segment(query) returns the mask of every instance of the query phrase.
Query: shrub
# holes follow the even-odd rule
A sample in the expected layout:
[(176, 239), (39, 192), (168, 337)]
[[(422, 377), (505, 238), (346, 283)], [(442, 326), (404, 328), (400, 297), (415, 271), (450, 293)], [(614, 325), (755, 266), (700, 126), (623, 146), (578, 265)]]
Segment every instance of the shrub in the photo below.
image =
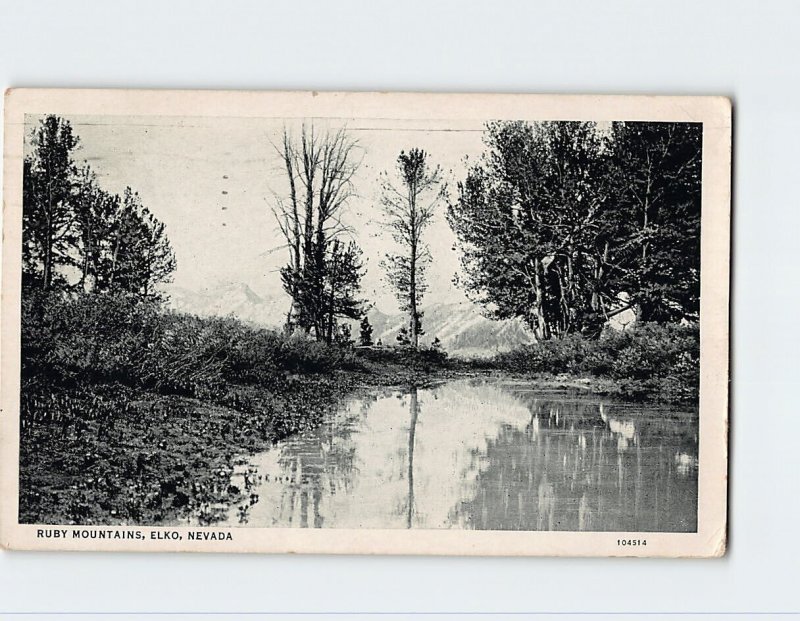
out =
[(501, 368), (532, 373), (564, 373), (580, 371), (587, 354), (588, 342), (583, 339), (580, 334), (566, 335), (563, 339), (544, 341), (499, 354), (492, 360)]
[(363, 347), (356, 350), (358, 357), (376, 363), (388, 365), (400, 365), (410, 367), (417, 366), (427, 368), (444, 365), (447, 361), (449, 355), (440, 347), (421, 347), (416, 349), (412, 347), (402, 345), (390, 347)]
[(157, 307), (152, 303), (138, 301), (131, 296), (83, 295), (72, 297), (53, 293), (25, 292), (22, 306), (22, 352), (23, 374), (43, 373), (54, 379), (77, 379), (88, 378), (133, 383), (136, 379), (136, 371), (141, 355), (157, 338)]
[(344, 365), (346, 357), (345, 348), (335, 345), (328, 345), (304, 336), (295, 335), (283, 339), (278, 351), (279, 355), (279, 365), (282, 369), (294, 373), (318, 373), (329, 372)]
[[(606, 374), (615, 379), (647, 380), (667, 377), (678, 373), (682, 375), (693, 374), (699, 369), (699, 332), (697, 327), (672, 324), (643, 323), (629, 331), (617, 332), (609, 331), (597, 343), (598, 351), (607, 359), (614, 360)], [(598, 369), (588, 368), (587, 371), (598, 374)]]
[(199, 396), (209, 396), (223, 391), (226, 383), (257, 384), (272, 388), (283, 382), (288, 373), (323, 373), (352, 364), (355, 356), (345, 348), (325, 345), (304, 337), (283, 335), (268, 329), (252, 327), (234, 318), (206, 318), (164, 311), (157, 303), (126, 295), (84, 294), (73, 296), (25, 291), (22, 310), (22, 345), (23, 377), (43, 376), (52, 381), (75, 383), (81, 381), (108, 382), (153, 389), (163, 392)]
[(647, 395), (655, 395), (666, 399), (687, 400), (696, 398), (699, 385), (699, 331), (697, 327), (671, 324), (642, 323), (627, 331), (606, 330), (598, 340), (588, 340), (579, 335), (569, 335), (562, 339), (556, 339), (534, 344), (495, 356), (491, 361), (494, 366), (511, 371), (530, 373), (565, 373), (589, 375), (617, 380), (624, 393), (637, 398)]

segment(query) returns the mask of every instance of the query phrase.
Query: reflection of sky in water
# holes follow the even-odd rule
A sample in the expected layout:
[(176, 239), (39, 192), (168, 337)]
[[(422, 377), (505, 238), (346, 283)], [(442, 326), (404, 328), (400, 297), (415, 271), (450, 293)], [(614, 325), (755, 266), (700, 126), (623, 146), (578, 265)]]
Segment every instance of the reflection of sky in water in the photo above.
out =
[(518, 384), (486, 380), (456, 380), (431, 389), (387, 392), (352, 399), (318, 429), (285, 440), (249, 462), (261, 479), (254, 478), (258, 501), (246, 512), (248, 525), (359, 528), (440, 528), (692, 531), (696, 526), (697, 480), (696, 416), (661, 409), (610, 403), (597, 397), (578, 397), (537, 392)]

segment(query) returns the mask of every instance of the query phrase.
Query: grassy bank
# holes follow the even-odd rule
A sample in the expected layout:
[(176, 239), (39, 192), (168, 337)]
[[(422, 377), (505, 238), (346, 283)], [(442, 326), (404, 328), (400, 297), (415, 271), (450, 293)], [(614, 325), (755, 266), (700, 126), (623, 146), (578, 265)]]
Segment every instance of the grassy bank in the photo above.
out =
[(166, 312), (158, 305), (123, 296), (85, 295), (69, 297), (28, 293), (23, 302), (20, 486), (20, 520), (27, 523), (161, 524), (192, 516), (210, 524), (235, 508), (256, 501), (252, 490), (230, 486), (230, 475), (238, 457), (265, 449), (283, 437), (315, 426), (350, 393), (366, 386), (422, 385), (442, 377), (466, 374), (511, 374), (541, 386), (578, 388), (633, 398), (686, 401), (697, 397), (697, 331), (677, 326), (645, 325), (626, 333), (609, 333), (597, 342), (576, 337), (529, 346), (482, 361), (450, 361), (442, 351), (325, 345), (252, 327), (232, 319), (198, 317)]
[(586, 339), (579, 335), (570, 335), (562, 339), (537, 343), (497, 355), (485, 361), (471, 361), (472, 368), (498, 370), (534, 378), (539, 382), (576, 387), (585, 386), (596, 392), (612, 395), (629, 400), (686, 403), (697, 403), (699, 388), (699, 331), (696, 326), (669, 324), (643, 323), (623, 332), (608, 329), (598, 340)]
[(231, 507), (251, 502), (250, 490), (233, 488), (228, 484), (236, 456), (263, 450), (282, 437), (313, 427), (349, 393), (363, 386), (424, 384), (444, 361), (438, 352), (386, 352), (325, 345), (248, 326), (234, 319), (207, 318), (164, 312), (160, 305), (122, 296), (84, 295), (69, 298), (61, 295), (27, 294), (23, 303), (21, 416), (20, 421), (20, 520), (25, 523), (158, 524), (196, 515), (211, 524)]

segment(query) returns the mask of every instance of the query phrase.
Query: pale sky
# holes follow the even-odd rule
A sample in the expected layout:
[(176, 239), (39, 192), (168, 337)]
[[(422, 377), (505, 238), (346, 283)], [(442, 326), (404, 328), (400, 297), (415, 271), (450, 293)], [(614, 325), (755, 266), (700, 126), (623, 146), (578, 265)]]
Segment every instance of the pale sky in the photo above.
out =
[[(273, 144), (278, 144), (284, 124), (291, 129), (298, 126), (298, 120), (176, 117), (68, 117), (82, 144), (74, 156), (78, 162), (87, 161), (97, 173), (101, 188), (120, 195), (128, 185), (140, 193), (143, 203), (164, 223), (177, 257), (174, 285), (196, 290), (227, 281), (245, 283), (261, 296), (273, 297), (281, 290), (278, 269), (287, 262), (287, 254), (270, 209), (275, 191), (284, 194), (286, 179)], [(367, 272), (362, 282), (365, 296), (384, 312), (397, 312), (397, 302), (385, 282), (380, 261), (393, 242), (380, 227), (378, 176), (381, 171), (393, 171), (398, 153), (416, 146), (428, 151), (431, 163), (442, 167), (452, 195), (465, 172), (464, 157), (475, 160), (483, 150), (481, 121), (395, 121), (366, 119), (316, 121), (316, 126), (345, 127), (358, 142), (362, 164), (354, 180), (355, 197), (348, 204), (346, 222), (353, 227), (355, 241), (363, 248)], [(459, 267), (459, 258), (453, 247), (455, 238), (444, 217), (445, 208), (442, 204), (424, 237), (434, 257), (428, 273), (430, 287), (424, 303), (465, 301), (466, 297), (451, 282)]]

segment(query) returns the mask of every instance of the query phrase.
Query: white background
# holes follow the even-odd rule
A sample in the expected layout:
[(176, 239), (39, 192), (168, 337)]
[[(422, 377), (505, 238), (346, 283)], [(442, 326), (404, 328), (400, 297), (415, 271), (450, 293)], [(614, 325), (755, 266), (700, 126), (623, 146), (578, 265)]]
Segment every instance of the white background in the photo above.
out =
[(644, 1), (430, 2), (412, 0), (299, 2), (101, 1), (3, 2), (0, 17), (0, 86), (459, 91), (685, 94), (722, 94), (734, 98), (734, 265), (733, 382), (730, 550), (721, 560), (487, 559), (0, 553), (0, 610), (251, 611), (493, 610), (520, 611), (800, 611), (797, 538), (800, 413), (795, 405), (799, 347), (797, 246), (800, 234), (797, 182), (800, 177), (800, 3), (771, 1), (749, 2)]

